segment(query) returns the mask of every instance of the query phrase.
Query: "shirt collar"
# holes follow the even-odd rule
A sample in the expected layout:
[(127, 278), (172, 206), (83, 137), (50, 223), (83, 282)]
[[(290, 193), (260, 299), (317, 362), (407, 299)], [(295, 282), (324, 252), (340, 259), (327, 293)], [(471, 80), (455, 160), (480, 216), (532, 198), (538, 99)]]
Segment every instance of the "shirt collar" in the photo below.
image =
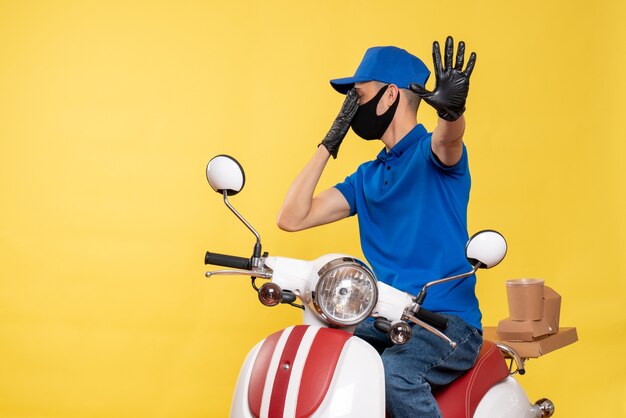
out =
[(423, 136), (427, 134), (427, 130), (425, 128), (422, 124), (418, 124), (409, 132), (390, 150), (386, 152), (386, 147), (381, 150), (377, 157), (377, 159), (383, 162), (393, 158), (398, 157), (406, 150), (419, 141)]

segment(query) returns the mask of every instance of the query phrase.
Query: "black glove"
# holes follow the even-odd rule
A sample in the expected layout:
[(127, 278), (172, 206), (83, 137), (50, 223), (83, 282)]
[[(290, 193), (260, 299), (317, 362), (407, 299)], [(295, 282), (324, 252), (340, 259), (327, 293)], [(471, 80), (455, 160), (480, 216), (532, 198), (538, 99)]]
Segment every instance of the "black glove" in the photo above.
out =
[(350, 123), (358, 108), (358, 104), (357, 104), (359, 97), (354, 87), (347, 94), (341, 109), (329, 131), (323, 140), (319, 145), (324, 145), (332, 156), (336, 159), (338, 150), (342, 142), (350, 127)]
[(476, 58), (476, 54), (472, 52), (467, 64), (466, 70), (462, 71), (464, 60), (465, 45), (463, 41), (459, 42), (458, 47), (455, 66), (452, 69), (452, 60), (454, 47), (453, 38), (448, 36), (446, 41), (445, 50), (445, 68), (442, 64), (439, 44), (436, 40), (433, 44), (433, 53), (434, 69), (436, 80), (436, 85), (434, 91), (430, 92), (423, 87), (415, 83), (411, 83), (410, 89), (423, 99), (430, 105), (437, 110), (439, 117), (449, 121), (455, 121), (462, 115), (465, 110), (465, 104), (469, 88), (469, 79), (474, 67)]

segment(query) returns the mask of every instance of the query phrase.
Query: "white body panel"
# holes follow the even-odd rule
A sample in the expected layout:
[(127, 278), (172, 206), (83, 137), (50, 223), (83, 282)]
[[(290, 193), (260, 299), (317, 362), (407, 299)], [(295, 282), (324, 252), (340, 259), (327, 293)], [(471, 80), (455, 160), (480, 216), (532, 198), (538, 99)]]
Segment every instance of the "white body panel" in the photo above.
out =
[(261, 346), (264, 340), (256, 345), (248, 354), (240, 370), (231, 406), (230, 417), (233, 418), (253, 418), (253, 417), (248, 406), (248, 389), (253, 366)]
[(406, 307), (410, 307), (413, 300), (411, 296), (407, 293), (399, 290), (382, 282), (378, 282), (378, 301), (372, 313), (372, 316), (385, 318), (392, 322), (400, 321)]
[(352, 337), (346, 344), (337, 365), (336, 372), (326, 397), (319, 409), (312, 417), (317, 418), (349, 418), (353, 417), (374, 418), (385, 418), (385, 386), (383, 365), (379, 354), (369, 344), (357, 337)]
[(535, 418), (534, 412), (526, 394), (521, 386), (514, 378), (509, 376), (503, 381), (492, 387), (485, 395), (479, 404), (476, 410), (473, 418)]
[[(315, 273), (326, 263), (336, 258), (345, 256), (340, 254), (328, 254), (311, 261), (307, 261), (282, 257), (268, 257), (265, 264), (273, 270), (272, 282), (276, 284), (283, 289), (289, 290), (296, 294), (305, 305), (311, 304), (310, 290), (315, 288), (317, 277)], [(382, 282), (377, 282), (378, 290), (378, 302), (373, 311), (371, 316), (388, 318), (391, 322), (399, 321), (404, 313), (404, 309), (412, 304), (412, 296), (407, 293), (394, 288)], [(328, 326), (325, 322), (317, 316), (306, 306), (304, 317), (304, 323), (311, 325)]]
[(283, 257), (268, 257), (264, 263), (273, 270), (272, 282), (276, 284), (283, 289), (290, 290), (300, 297), (304, 297), (308, 290), (312, 288), (313, 284), (311, 283), (312, 277), (312, 272), (314, 261), (308, 261)]

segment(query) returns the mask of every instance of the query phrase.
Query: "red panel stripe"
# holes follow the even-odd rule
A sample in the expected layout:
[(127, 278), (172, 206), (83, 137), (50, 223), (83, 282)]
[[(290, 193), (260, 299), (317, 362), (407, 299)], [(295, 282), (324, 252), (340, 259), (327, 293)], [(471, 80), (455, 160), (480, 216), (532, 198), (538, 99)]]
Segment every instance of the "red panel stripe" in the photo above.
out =
[(296, 418), (305, 418), (311, 416), (317, 409), (324, 399), (333, 377), (336, 366), (340, 355), (343, 350), (345, 343), (352, 335), (347, 332), (336, 329), (322, 328), (316, 335), (309, 352), (306, 363), (304, 367), (298, 397), (296, 412)]
[(292, 369), (296, 355), (303, 337), (309, 326), (303, 325), (299, 325), (294, 327), (288, 338), (282, 353), (276, 374), (270, 400), (269, 413), (269, 417), (282, 417), (284, 412), (285, 401)]
[(283, 329), (267, 337), (263, 343), (257, 355), (252, 371), (248, 391), (248, 402), (250, 410), (255, 418), (259, 418), (265, 382), (271, 359), (278, 341), (283, 332)]

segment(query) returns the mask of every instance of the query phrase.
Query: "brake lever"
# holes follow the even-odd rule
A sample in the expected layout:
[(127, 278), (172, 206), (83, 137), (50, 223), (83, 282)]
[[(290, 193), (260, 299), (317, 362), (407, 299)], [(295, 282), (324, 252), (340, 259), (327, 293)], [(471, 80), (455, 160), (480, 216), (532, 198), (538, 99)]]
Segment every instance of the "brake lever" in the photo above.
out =
[(406, 312), (403, 319), (407, 319), (429, 331), (439, 337), (447, 341), (452, 348), (457, 348), (457, 343), (453, 341), (439, 330), (426, 323), (412, 315)]
[(272, 278), (272, 273), (265, 271), (243, 270), (218, 270), (214, 271), (208, 271), (205, 273), (205, 277), (208, 278), (215, 275), (239, 275), (248, 276), (265, 279), (269, 279)]

